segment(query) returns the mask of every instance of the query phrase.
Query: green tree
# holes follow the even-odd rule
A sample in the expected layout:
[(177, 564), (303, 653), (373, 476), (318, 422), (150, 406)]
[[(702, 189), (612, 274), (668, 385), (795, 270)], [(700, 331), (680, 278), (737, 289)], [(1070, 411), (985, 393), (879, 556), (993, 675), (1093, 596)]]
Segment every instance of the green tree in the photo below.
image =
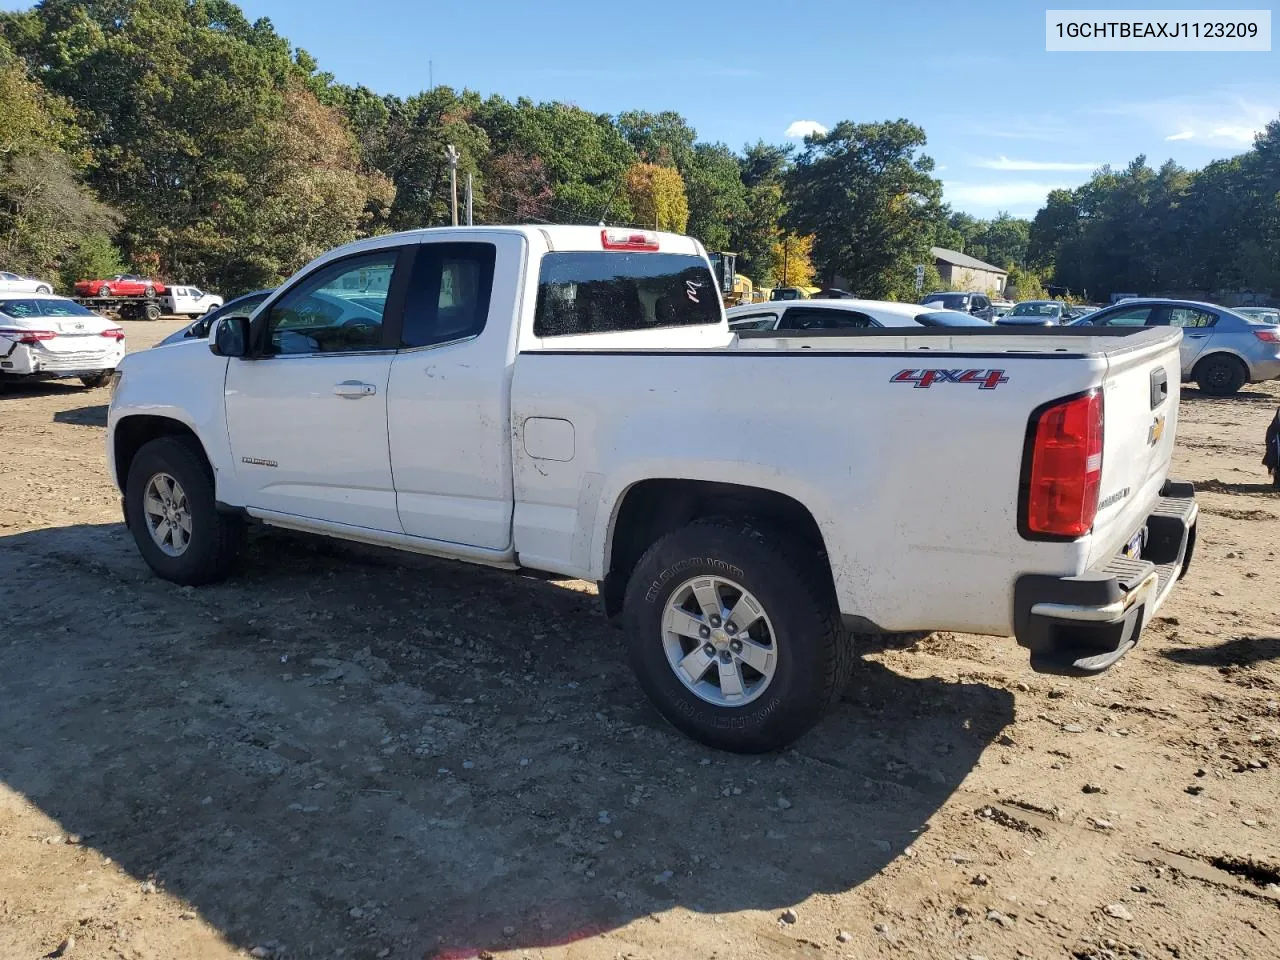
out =
[(694, 159), (696, 132), (681, 115), (673, 111), (654, 113), (643, 111), (628, 111), (618, 115), (617, 128), (642, 161), (665, 166), (673, 166), (681, 172), (682, 176), (687, 176)]
[(923, 129), (904, 120), (867, 124), (839, 123), (826, 135), (809, 137), (787, 178), (788, 211), (783, 221), (791, 230), (816, 235), (815, 258), (826, 282), (839, 274), (864, 296), (906, 298), (914, 297), (914, 265), (926, 261), (941, 205), (941, 183), (930, 175), (934, 161), (919, 152), (926, 142)]
[(698, 143), (694, 148), (684, 179), (689, 209), (688, 232), (703, 242), (709, 251), (731, 250), (731, 240), (735, 227), (747, 214), (747, 190), (741, 179), (738, 159), (727, 145)]

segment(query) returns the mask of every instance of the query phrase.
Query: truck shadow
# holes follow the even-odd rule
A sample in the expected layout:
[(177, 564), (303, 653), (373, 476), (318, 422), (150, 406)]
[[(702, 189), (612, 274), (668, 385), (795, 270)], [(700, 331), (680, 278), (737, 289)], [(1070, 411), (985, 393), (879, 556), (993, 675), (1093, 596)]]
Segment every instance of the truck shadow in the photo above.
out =
[(910, 678), (866, 660), (838, 709), (816, 730), (780, 756), (742, 757), (707, 750), (670, 730), (644, 701), (627, 668), (619, 635), (595, 613), (595, 597), (580, 584), (562, 584), (274, 533), (256, 538), (240, 578), (202, 590), (178, 589), (149, 575), (120, 524), (42, 529), (0, 538), (0, 782), (137, 877), (188, 903), (237, 946), (280, 940), (290, 956), (329, 955), (341, 945), (349, 956), (477, 956), (480, 952), (564, 944), (676, 907), (708, 913), (783, 909), (816, 894), (848, 891), (876, 874), (914, 842), (1014, 715), (1011, 694), (980, 683)]
[(1205, 666), (1248, 666), (1257, 663), (1280, 659), (1280, 638), (1270, 637), (1240, 637), (1230, 639), (1209, 647), (1161, 650), (1161, 655), (1170, 660), (1181, 664)]
[(108, 404), (104, 403), (99, 405), (86, 406), (68, 410), (61, 410), (54, 413), (53, 420), (57, 423), (88, 426), (105, 427), (108, 421)]

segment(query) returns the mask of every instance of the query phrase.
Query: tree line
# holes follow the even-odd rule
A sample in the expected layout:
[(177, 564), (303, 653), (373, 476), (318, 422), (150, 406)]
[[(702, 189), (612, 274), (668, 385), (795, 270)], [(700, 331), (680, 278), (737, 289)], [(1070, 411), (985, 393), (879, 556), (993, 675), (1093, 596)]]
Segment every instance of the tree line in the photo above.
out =
[[(760, 286), (842, 283), (866, 297), (912, 298), (915, 264), (931, 264), (930, 246), (947, 246), (1010, 269), (1016, 294), (1035, 295), (1049, 282), (1098, 293), (1176, 281), (1276, 285), (1275, 129), (1248, 155), (1191, 173), (1169, 165), (1153, 174), (1140, 159), (1121, 175), (1104, 169), (1079, 190), (1054, 192), (1033, 222), (1006, 215), (982, 221), (947, 208), (922, 129), (906, 120), (840, 124), (796, 147), (758, 142), (740, 149), (700, 140), (690, 124), (676, 112), (593, 113), (569, 104), (512, 100), (439, 86), (404, 98), (338, 82), (306, 51), (293, 48), (266, 18), (250, 22), (230, 0), (44, 0), (28, 12), (0, 14), (0, 266), (63, 281), (133, 269), (230, 293), (274, 284), (326, 249), (365, 235), (450, 223), (448, 144), (457, 148), (459, 178), (472, 177), (476, 223), (600, 222), (687, 231), (713, 250), (738, 252), (739, 270)], [(931, 265), (925, 283), (938, 286)]]

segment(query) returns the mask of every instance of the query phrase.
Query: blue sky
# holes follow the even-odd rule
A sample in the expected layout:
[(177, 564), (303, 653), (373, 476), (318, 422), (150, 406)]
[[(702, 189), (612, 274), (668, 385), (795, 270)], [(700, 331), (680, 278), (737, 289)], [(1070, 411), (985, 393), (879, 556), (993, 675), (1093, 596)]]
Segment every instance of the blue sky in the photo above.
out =
[(759, 139), (780, 143), (807, 122), (823, 124), (904, 117), (923, 126), (950, 204), (984, 217), (1003, 209), (1025, 216), (1035, 212), (1049, 189), (1079, 184), (1100, 164), (1122, 165), (1142, 153), (1155, 165), (1170, 157), (1191, 168), (1248, 149), (1254, 131), (1280, 115), (1280, 53), (1049, 53), (1045, 51), (1045, 7), (1069, 5), (1007, 0), (867, 3), (856, 0), (737, 1), (733, 3), (492, 0), (479, 3), (394, 0), (241, 0), (247, 17), (267, 16), (290, 41), (307, 49), (342, 82), (366, 84), (380, 93), (410, 94), (428, 86), (428, 60), (436, 82), (505, 96), (567, 101), (596, 112), (675, 109), (692, 121), (702, 139), (723, 141), (736, 148)]

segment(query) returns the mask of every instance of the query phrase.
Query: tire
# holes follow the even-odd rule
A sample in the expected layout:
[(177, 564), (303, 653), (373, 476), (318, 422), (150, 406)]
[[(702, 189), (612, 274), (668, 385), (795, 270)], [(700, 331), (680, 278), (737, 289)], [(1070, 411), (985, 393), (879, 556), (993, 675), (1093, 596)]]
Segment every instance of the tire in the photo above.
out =
[[(144, 559), (156, 574), (163, 579), (182, 585), (203, 585), (224, 579), (234, 566), (244, 534), (244, 523), (238, 518), (219, 513), (216, 508), (213, 483), (207, 463), (193, 440), (179, 437), (162, 437), (147, 443), (139, 450), (129, 465), (125, 497), (128, 526)], [(150, 482), (162, 476), (170, 477), (180, 486), (187, 509), (190, 529), (185, 548), (176, 555), (163, 549), (153, 536), (144, 502)]]
[(99, 286), (96, 296), (105, 298), (111, 296), (111, 291), (109, 285), (104, 283)]
[(1248, 382), (1249, 372), (1244, 363), (1231, 354), (1215, 354), (1200, 361), (1196, 367), (1196, 380), (1202, 392), (1214, 396), (1228, 396), (1236, 393)]
[(109, 384), (114, 371), (110, 370), (100, 371), (94, 374), (80, 377), (81, 382), (85, 387), (93, 389), (103, 387)]
[(160, 307), (153, 303), (147, 303), (143, 309), (142, 314), (146, 321), (158, 321), (162, 315)]
[[(660, 539), (641, 558), (628, 583), (623, 606), (630, 662), (641, 686), (660, 713), (677, 728), (705, 745), (740, 753), (759, 753), (783, 748), (815, 725), (846, 686), (854, 661), (853, 648), (843, 628), (830, 583), (815, 558), (789, 538), (748, 521), (708, 520), (695, 522)], [(733, 583), (752, 595), (763, 614), (748, 628), (757, 640), (756, 649), (773, 651), (772, 675), (768, 677), (740, 663), (738, 677), (747, 700), (739, 704), (726, 703), (720, 682), (723, 645), (709, 662), (699, 693), (677, 674), (673, 661), (725, 644), (735, 626), (726, 620), (701, 649), (695, 639), (684, 640), (667, 630), (668, 610), (701, 579), (703, 583)], [(700, 630), (708, 625), (708, 615), (692, 595), (686, 608), (701, 610)], [(726, 609), (736, 600), (731, 586), (719, 598)]]
[(49, 295), (53, 292), (51, 287), (47, 285), (39, 285), (35, 291), (38, 294)]
[(153, 284), (148, 283), (144, 287), (144, 296), (148, 298), (153, 298), (155, 295), (155, 288)]
[(218, 304), (210, 303), (204, 312), (205, 317), (218, 309), (222, 305)]

